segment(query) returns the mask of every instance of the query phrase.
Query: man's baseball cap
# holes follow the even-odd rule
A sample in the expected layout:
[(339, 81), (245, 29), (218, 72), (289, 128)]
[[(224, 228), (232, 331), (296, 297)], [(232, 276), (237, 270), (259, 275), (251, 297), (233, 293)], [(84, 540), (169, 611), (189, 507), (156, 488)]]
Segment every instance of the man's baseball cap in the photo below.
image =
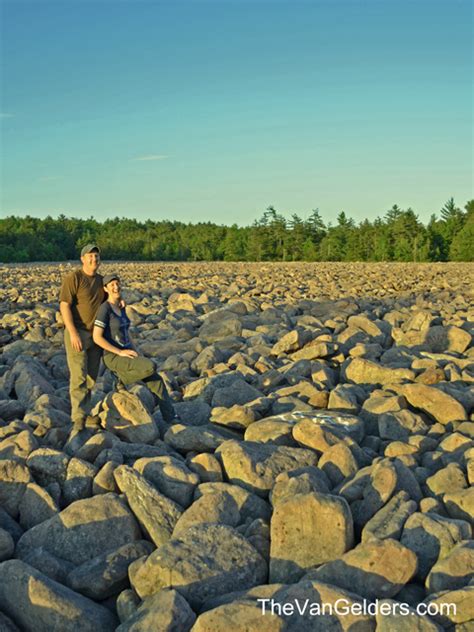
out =
[(97, 251), (100, 255), (100, 249), (97, 245), (93, 244), (87, 244), (82, 248), (81, 253), (81, 257), (94, 251)]
[(120, 279), (118, 275), (114, 274), (108, 274), (103, 277), (103, 285), (106, 286), (106, 285), (114, 280), (116, 280), (120, 282)]

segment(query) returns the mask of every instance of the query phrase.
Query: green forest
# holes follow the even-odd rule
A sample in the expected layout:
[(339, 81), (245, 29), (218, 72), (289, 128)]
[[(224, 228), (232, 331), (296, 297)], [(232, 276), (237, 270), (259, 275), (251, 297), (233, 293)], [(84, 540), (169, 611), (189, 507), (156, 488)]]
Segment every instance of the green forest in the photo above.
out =
[(289, 218), (271, 206), (250, 226), (243, 227), (218, 225), (210, 222), (186, 223), (174, 221), (141, 221), (118, 217), (99, 222), (92, 218), (87, 219), (69, 218), (65, 216), (40, 218), (11, 216), (0, 220), (0, 262), (15, 262), (75, 260), (83, 245), (92, 242), (100, 245), (103, 259), (112, 260), (173, 261), (397, 261), (414, 262), (451, 261), (472, 261), (474, 257), (474, 200), (469, 201), (460, 209), (452, 198), (424, 225), (411, 208), (402, 209), (395, 205), (381, 218), (357, 223), (344, 212), (338, 214), (336, 220), (325, 223), (318, 209), (312, 210), (306, 220), (293, 213)]

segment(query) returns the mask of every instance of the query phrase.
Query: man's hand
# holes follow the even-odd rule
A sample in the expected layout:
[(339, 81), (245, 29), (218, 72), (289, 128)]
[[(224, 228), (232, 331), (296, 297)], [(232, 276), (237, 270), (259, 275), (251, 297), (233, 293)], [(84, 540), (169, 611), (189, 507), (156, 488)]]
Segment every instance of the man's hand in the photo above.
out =
[(127, 357), (131, 358), (138, 357), (138, 356), (137, 352), (131, 349), (124, 349), (119, 351), (118, 355), (122, 357)]
[(82, 350), (82, 342), (80, 336), (77, 331), (73, 333), (69, 332), (72, 348), (77, 352), (83, 351)]

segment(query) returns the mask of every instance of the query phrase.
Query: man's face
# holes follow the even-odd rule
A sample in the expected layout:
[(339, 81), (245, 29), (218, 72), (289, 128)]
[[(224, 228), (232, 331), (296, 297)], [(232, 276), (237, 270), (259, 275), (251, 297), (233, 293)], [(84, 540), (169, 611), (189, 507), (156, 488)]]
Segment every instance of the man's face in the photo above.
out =
[(83, 265), (84, 270), (86, 270), (90, 273), (91, 272), (95, 272), (98, 268), (100, 264), (100, 255), (98, 251), (93, 251), (86, 254), (81, 257), (81, 261)]

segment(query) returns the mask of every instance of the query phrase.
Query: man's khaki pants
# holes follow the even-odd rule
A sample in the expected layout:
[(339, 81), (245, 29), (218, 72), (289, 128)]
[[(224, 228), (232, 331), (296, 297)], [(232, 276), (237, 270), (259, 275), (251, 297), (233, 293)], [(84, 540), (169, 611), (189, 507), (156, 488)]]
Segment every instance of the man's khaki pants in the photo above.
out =
[(95, 383), (99, 372), (102, 349), (93, 342), (91, 332), (84, 330), (78, 330), (82, 343), (82, 352), (75, 351), (72, 347), (69, 333), (66, 329), (65, 334), (65, 344), (67, 360), (70, 373), (70, 386), (71, 416), (73, 424), (78, 424), (83, 423), (90, 412), (90, 406), (91, 390)]

